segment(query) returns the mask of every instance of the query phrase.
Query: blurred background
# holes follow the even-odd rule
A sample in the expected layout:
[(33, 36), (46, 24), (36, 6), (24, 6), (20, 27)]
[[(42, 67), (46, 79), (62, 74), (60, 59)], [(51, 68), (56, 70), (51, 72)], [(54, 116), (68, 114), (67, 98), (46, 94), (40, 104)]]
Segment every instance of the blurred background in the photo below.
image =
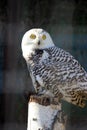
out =
[[(80, 63), (85, 69), (87, 72), (87, 1), (85, 0), (14, 0), (16, 1), (8, 0), (4, 0), (2, 1), (0, 0), (0, 130), (26, 130), (27, 128), (27, 104), (28, 102), (24, 95), (29, 92), (30, 93), (34, 92), (34, 90), (32, 86), (32, 83), (27, 70), (26, 64), (22, 56), (21, 47), (21, 41), (23, 36), (26, 31), (32, 28), (37, 27), (42, 28), (49, 32), (51, 35), (55, 44), (59, 47), (64, 49), (65, 50), (70, 52)], [(63, 108), (64, 112), (68, 115), (68, 121), (67, 130), (87, 130), (87, 106), (83, 109), (74, 106), (65, 102), (63, 102)]]

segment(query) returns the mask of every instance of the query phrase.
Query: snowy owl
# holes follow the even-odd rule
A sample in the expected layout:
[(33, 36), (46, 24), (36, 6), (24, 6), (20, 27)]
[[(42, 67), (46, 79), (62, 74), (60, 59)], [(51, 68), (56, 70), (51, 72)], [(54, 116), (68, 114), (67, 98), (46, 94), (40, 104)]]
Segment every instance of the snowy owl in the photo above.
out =
[(24, 58), (26, 61), (30, 75), (32, 79), (33, 85), (35, 89), (35, 90), (38, 94), (49, 95), (47, 96), (57, 97), (59, 101), (62, 99), (68, 102), (78, 106), (80, 107), (84, 107), (85, 105), (85, 100), (87, 100), (87, 73), (81, 66), (75, 58), (69, 53), (55, 46), (51, 37), (49, 33), (42, 29), (38, 28), (34, 29), (32, 29), (26, 32), (23, 37), (21, 45), (22, 49), (22, 53)]

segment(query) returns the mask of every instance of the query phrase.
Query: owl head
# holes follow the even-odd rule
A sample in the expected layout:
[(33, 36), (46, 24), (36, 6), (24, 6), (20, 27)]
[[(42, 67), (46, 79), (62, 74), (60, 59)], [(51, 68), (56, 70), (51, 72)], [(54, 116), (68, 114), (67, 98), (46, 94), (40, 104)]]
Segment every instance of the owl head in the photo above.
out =
[(26, 32), (23, 37), (22, 40), (22, 45), (21, 43), (22, 46), (23, 56), (28, 54), (32, 52), (33, 50), (38, 49), (43, 49), (48, 48), (54, 46), (54, 44), (50, 35), (49, 36), (49, 32), (48, 34), (45, 30), (38, 28), (34, 29), (32, 29)]

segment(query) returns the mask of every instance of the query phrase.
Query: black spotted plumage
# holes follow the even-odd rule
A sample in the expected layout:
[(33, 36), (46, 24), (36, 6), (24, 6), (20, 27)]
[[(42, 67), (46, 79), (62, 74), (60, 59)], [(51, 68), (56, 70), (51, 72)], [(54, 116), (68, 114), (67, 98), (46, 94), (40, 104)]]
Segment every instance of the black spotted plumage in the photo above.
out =
[[(49, 90), (52, 94), (53, 93), (56, 97), (61, 95), (61, 97), (65, 100), (69, 102), (71, 102), (76, 105), (83, 107), (86, 104), (84, 104), (82, 99), (84, 99), (83, 96), (83, 94), (86, 98), (85, 94), (86, 96), (85, 92), (87, 88), (87, 74), (86, 72), (81, 66), (78, 62), (79, 61), (75, 60), (73, 56), (72, 56), (67, 52), (59, 48), (55, 47), (51, 47), (51, 48), (41, 50), (37, 50), (34, 54), (32, 58), (32, 61), (33, 65), (31, 64), (30, 66), (31, 72), (35, 79), (36, 83), (36, 88), (38, 93), (44, 91), (45, 89), (45, 92)], [(48, 58), (45, 59), (40, 62), (41, 59), (44, 54), (45, 51), (48, 55)], [(43, 83), (43, 85), (42, 87), (40, 83), (38, 79), (37, 81), (37, 76), (38, 76), (42, 79)], [(86, 84), (81, 86), (80, 82), (81, 80), (81, 83), (85, 83)], [(29, 61), (28, 59), (28, 63), (29, 65)], [(81, 90), (81, 94), (80, 92)]]
[(25, 33), (25, 34), (22, 40), (22, 48), (23, 56), (25, 59), (27, 63), (28, 69), (30, 73), (32, 79), (33, 85), (37, 93), (40, 94), (40, 93), (48, 95), (53, 97), (57, 97), (59, 100), (62, 99), (71, 103), (78, 106), (83, 107), (85, 106), (85, 102), (83, 101), (87, 100), (87, 73), (74, 57), (69, 53), (55, 46), (50, 35), (45, 31), (42, 29), (32, 29)]

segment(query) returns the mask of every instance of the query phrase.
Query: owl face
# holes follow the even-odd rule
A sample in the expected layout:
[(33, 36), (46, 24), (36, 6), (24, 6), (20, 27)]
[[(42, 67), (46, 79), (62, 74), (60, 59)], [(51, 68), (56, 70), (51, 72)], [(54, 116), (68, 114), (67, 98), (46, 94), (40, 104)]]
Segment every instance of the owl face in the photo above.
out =
[(28, 31), (24, 34), (22, 41), (22, 49), (23, 55), (26, 59), (27, 55), (30, 55), (28, 54), (32, 52), (36, 49), (43, 49), (48, 48), (54, 46), (54, 44), (50, 35), (48, 34), (50, 33), (48, 33), (42, 29), (32, 29)]

